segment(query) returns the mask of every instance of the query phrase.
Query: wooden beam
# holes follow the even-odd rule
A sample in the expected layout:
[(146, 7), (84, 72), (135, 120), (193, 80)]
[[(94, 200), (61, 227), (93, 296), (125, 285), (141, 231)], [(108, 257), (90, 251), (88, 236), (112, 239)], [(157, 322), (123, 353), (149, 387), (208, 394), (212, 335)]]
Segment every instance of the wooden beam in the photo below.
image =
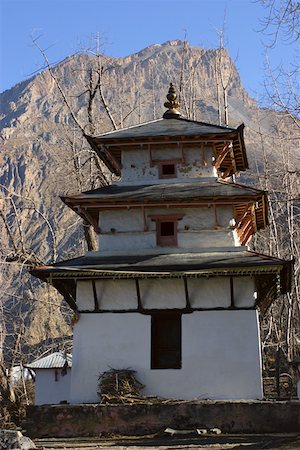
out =
[(239, 228), (242, 226), (242, 223), (246, 217), (248, 213), (249, 205), (246, 205), (243, 212), (242, 217), (240, 218), (238, 222), (237, 221), (238, 219), (237, 214), (235, 218), (237, 223), (236, 227)]
[(253, 234), (253, 228), (250, 228), (247, 232), (246, 234), (245, 232), (243, 239), (243, 244), (241, 245), (246, 245)]
[(230, 277), (230, 306), (231, 308), (235, 308), (234, 295), (234, 290), (233, 277)]
[(217, 212), (217, 208), (215, 204), (213, 204), (214, 221), (214, 228), (216, 229), (220, 228), (220, 226), (218, 222)]
[(185, 156), (183, 147), (183, 143), (181, 142), (177, 142), (177, 146), (179, 147), (181, 156), (181, 163), (184, 164), (185, 164), (186, 160), (185, 162)]
[(211, 204), (222, 205), (251, 205), (257, 199), (244, 196), (240, 198), (237, 196), (229, 196), (220, 201), (219, 196), (217, 201), (212, 197), (207, 197), (204, 201), (195, 200), (197, 201), (175, 202), (171, 200), (159, 201), (155, 201), (155, 203), (151, 201), (147, 202), (148, 201), (135, 202), (117, 203), (116, 201), (109, 203), (97, 203), (97, 199), (93, 199), (93, 201), (87, 202), (91, 199), (83, 199), (82, 204), (77, 198), (72, 205), (72, 199), (64, 202), (71, 208), (72, 208), (78, 212), (80, 207), (99, 210), (111, 208), (112, 209), (140, 208), (141, 206), (148, 207), (155, 207), (159, 208), (168, 206), (169, 207), (180, 208), (185, 207), (206, 206)]
[(148, 230), (147, 217), (146, 219), (145, 209), (143, 205), (142, 208), (142, 212), (143, 220), (144, 228), (144, 232), (147, 232)]
[(167, 215), (161, 214), (149, 214), (148, 217), (153, 221), (171, 221), (180, 220), (186, 215), (184, 214), (165, 214)]
[(227, 143), (223, 148), (222, 150), (217, 157), (215, 161), (215, 165), (216, 169), (219, 169), (222, 163), (226, 157), (229, 152), (230, 152), (229, 143)]
[(250, 207), (251, 209), (252, 218), (254, 233), (257, 232), (257, 226), (256, 217), (255, 206), (254, 204)]
[(92, 282), (93, 293), (94, 301), (94, 309), (95, 311), (99, 311), (99, 305), (97, 293), (96, 287), (96, 283), (93, 279)]
[(207, 166), (207, 162), (205, 158), (205, 148), (204, 143), (201, 143), (201, 155), (202, 163), (202, 167), (206, 167)]
[(239, 144), (240, 151), (243, 164), (244, 167), (247, 168), (247, 165), (244, 157), (243, 148), (241, 140), (240, 132), (239, 134), (238, 132), (237, 137)]
[(245, 220), (245, 223), (241, 229), (241, 232), (245, 235), (247, 232), (248, 234), (249, 229), (253, 229), (253, 226), (252, 219), (250, 216), (246, 222)]
[(83, 216), (93, 227), (96, 234), (100, 234), (101, 232), (98, 222), (85, 208), (81, 207), (79, 207), (78, 210), (81, 216)]
[(129, 142), (124, 142), (104, 143), (105, 147), (110, 150), (110, 148), (117, 147), (123, 147), (130, 146), (130, 147), (143, 145), (147, 144), (156, 145), (161, 145), (166, 143), (167, 140), (169, 144), (176, 146), (177, 142), (181, 142), (185, 144), (193, 144), (202, 142), (206, 144), (211, 144), (218, 143), (221, 145), (228, 142), (233, 140), (235, 136), (231, 134), (232, 135), (223, 136), (223, 138), (215, 137), (206, 135), (204, 136), (186, 139), (185, 140), (184, 136), (180, 138), (179, 136), (173, 137), (173, 141), (171, 137), (167, 137), (163, 140), (157, 139), (159, 140), (149, 140), (146, 142), (132, 140)]
[(233, 172), (233, 169), (230, 165), (230, 168), (229, 166), (225, 172), (224, 171), (222, 175), (222, 179), (229, 178), (227, 177), (231, 176)]
[(148, 151), (150, 166), (151, 167), (153, 167), (154, 163), (153, 165), (152, 153), (151, 149), (151, 145), (149, 142), (147, 146)]
[(230, 149), (230, 153), (232, 164), (234, 174), (237, 171), (235, 157), (233, 147), (233, 143), (231, 143), (229, 147)]
[[(160, 314), (162, 313), (167, 314), (172, 314), (176, 313), (185, 314), (190, 314), (195, 311), (199, 311), (203, 312), (208, 311), (229, 311), (232, 309), (229, 307), (224, 307), (198, 308), (185, 308), (179, 309), (181, 308), (167, 309), (145, 309), (141, 310), (135, 309), (125, 309), (121, 310), (119, 309), (115, 309), (99, 310), (98, 313), (101, 314), (109, 313), (122, 314), (134, 313), (147, 315)], [(253, 306), (249, 307), (239, 307), (233, 308), (236, 310), (240, 310), (245, 311), (254, 310), (257, 308)], [(80, 314), (95, 314), (95, 311), (85, 310), (79, 310)]]
[(188, 287), (187, 278), (185, 277), (183, 277), (185, 293), (186, 305), (186, 309), (189, 310), (191, 309), (189, 294)]
[(142, 305), (140, 291), (139, 280), (137, 279), (135, 279), (136, 291), (137, 295), (138, 311), (142, 311), (143, 310), (143, 306)]

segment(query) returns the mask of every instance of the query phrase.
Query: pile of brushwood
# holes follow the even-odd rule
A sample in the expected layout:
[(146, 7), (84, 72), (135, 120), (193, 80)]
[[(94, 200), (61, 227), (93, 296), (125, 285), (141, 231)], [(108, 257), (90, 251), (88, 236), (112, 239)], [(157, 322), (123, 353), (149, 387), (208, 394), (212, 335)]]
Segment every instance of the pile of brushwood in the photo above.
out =
[(140, 403), (147, 403), (168, 402), (171, 400), (164, 400), (154, 396), (143, 396), (140, 392), (145, 386), (137, 380), (135, 376), (136, 372), (134, 370), (126, 369), (121, 370), (111, 369), (100, 374), (98, 380), (98, 395), (102, 404), (117, 404)]
[(121, 370), (111, 369), (111, 370), (104, 372), (99, 375), (98, 382), (98, 395), (100, 399), (101, 403), (129, 403), (140, 397), (140, 391), (145, 387), (135, 378), (135, 371), (129, 369), (125, 369)]

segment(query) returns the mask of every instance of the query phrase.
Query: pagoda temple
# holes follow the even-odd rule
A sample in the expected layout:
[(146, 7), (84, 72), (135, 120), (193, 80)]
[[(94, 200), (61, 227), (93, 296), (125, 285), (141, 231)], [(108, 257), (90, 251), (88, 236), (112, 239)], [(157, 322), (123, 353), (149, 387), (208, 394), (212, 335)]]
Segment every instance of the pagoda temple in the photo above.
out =
[(259, 320), (277, 296), (290, 290), (292, 262), (250, 251), (248, 245), (254, 233), (268, 225), (268, 200), (266, 192), (235, 182), (235, 175), (248, 167), (242, 124), (237, 128), (225, 127), (187, 119), (181, 116), (174, 88), (171, 83), (165, 105), (166, 111), (161, 119), (87, 138), (105, 165), (120, 180), (112, 185), (62, 198), (66, 205), (91, 224), (99, 237), (99, 251), (88, 252), (82, 257), (35, 268), (31, 274), (55, 286), (78, 316), (74, 331), (70, 403), (98, 402), (97, 386), (99, 374), (111, 369), (135, 369), (138, 380), (145, 385), (143, 394), (178, 399), (259, 399), (263, 398)]

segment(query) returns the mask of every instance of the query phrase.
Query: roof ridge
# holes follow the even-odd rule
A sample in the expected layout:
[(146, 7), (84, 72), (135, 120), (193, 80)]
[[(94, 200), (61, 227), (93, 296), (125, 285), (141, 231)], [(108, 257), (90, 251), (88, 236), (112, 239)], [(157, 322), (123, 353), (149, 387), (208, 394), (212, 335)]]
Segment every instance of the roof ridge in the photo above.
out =
[(108, 131), (108, 132), (97, 135), (91, 136), (93, 138), (97, 138), (108, 135), (116, 133), (123, 131), (133, 129), (131, 128), (136, 128), (153, 123), (155, 123), (164, 120), (163, 118), (158, 118), (160, 119), (155, 119), (151, 121), (145, 122), (127, 127), (122, 128), (114, 130)]
[(177, 120), (181, 120), (192, 123), (208, 126), (211, 126), (226, 130), (235, 131), (243, 124), (240, 124), (238, 128), (231, 127), (227, 126), (220, 125), (212, 123), (200, 121), (195, 120), (184, 117), (179, 117), (175, 119)]

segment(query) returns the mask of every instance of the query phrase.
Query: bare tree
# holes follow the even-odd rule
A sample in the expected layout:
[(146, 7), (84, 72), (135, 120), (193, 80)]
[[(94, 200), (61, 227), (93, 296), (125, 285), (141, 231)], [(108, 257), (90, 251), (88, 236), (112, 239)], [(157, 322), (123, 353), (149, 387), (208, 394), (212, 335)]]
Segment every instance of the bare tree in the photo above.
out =
[(295, 49), (295, 59), (275, 68), (272, 67), (268, 54), (277, 45), (280, 40), (289, 43), (294, 43), (298, 44), (300, 39), (300, 3), (296, 0), (260, 0), (260, 2), (265, 9), (266, 15), (261, 21), (263, 26), (260, 31), (266, 36), (265, 45), (267, 51), (266, 62), (266, 77), (265, 86), (267, 101), (270, 106), (282, 112), (286, 115), (291, 118), (298, 128), (300, 128), (300, 121), (299, 117), (300, 111), (300, 104), (299, 65), (299, 59), (297, 56), (297, 49)]
[(296, 166), (296, 149), (299, 141), (289, 138), (295, 134), (296, 127), (292, 121), (283, 118), (281, 113), (274, 111), (268, 111), (277, 122), (273, 135), (267, 135), (260, 126), (261, 117), (257, 119), (257, 131), (260, 141), (260, 157), (257, 161), (257, 170), (256, 174), (260, 188), (269, 191), (269, 227), (262, 232), (257, 233), (253, 242), (253, 249), (284, 259), (294, 259), (294, 278), (291, 292), (279, 298), (274, 302), (264, 318), (262, 325), (262, 342), (264, 359), (266, 367), (276, 366), (277, 384), (279, 390), (279, 383), (280, 371), (289, 372), (290, 368), (288, 364), (300, 350), (300, 254), (300, 195), (299, 182), (300, 168)]
[[(0, 279), (1, 283), (0, 302), (0, 325), (1, 337), (0, 360), (0, 414), (3, 425), (19, 424), (21, 417), (24, 413), (24, 401), (28, 403), (29, 395), (21, 367), (20, 374), (21, 378), (16, 381), (14, 371), (15, 366), (23, 366), (29, 359), (39, 355), (39, 352), (44, 350), (46, 344), (47, 348), (55, 334), (63, 341), (64, 337), (70, 337), (70, 328), (67, 323), (68, 319), (66, 314), (66, 322), (63, 318), (62, 309), (66, 309), (57, 294), (48, 290), (48, 295), (44, 296), (47, 289), (40, 286), (38, 282), (32, 283), (28, 270), (36, 265), (45, 263), (45, 257), (53, 263), (57, 257), (57, 242), (56, 231), (47, 213), (43, 204), (37, 205), (33, 199), (22, 192), (22, 186), (18, 193), (0, 184), (0, 221), (3, 232), (0, 238)], [(43, 305), (43, 317), (48, 319), (47, 326), (38, 338), (37, 331), (30, 326), (36, 315), (38, 296), (43, 304), (43, 298), (47, 298), (47, 305)], [(36, 246), (29, 237), (33, 227), (42, 239), (42, 234), (49, 245), (48, 255), (45, 255), (42, 245)], [(39, 347), (35, 349), (33, 344), (40, 341)], [(40, 319), (40, 323), (44, 322)]]
[(234, 64), (227, 52), (224, 46), (224, 25), (223, 28), (218, 31), (219, 39), (218, 58), (217, 56), (215, 67), (215, 72), (217, 92), (218, 113), (219, 117), (219, 124), (225, 124), (227, 127), (229, 123), (228, 96), (228, 90), (233, 78), (234, 70)]
[[(291, 293), (273, 305), (265, 321), (264, 346), (282, 351), (288, 361), (292, 361), (293, 357), (300, 351), (300, 252), (300, 171), (297, 155), (300, 137), (299, 131), (300, 125), (299, 69), (296, 59), (274, 69), (271, 64), (267, 53), (266, 62), (266, 78), (265, 82), (266, 104), (275, 110), (276, 124), (272, 138), (260, 134), (264, 164), (261, 170), (260, 180), (263, 188), (269, 190), (270, 204), (270, 225), (267, 233), (260, 235), (257, 243), (263, 247), (268, 246), (269, 252), (281, 258), (294, 258), (294, 281)], [(300, 37), (300, 2), (293, 0), (259, 0), (267, 12), (262, 21), (263, 27), (261, 31), (268, 38), (265, 43), (266, 53), (271, 52), (281, 39), (287, 42), (298, 42)], [(274, 165), (274, 153), (278, 154)]]
[(298, 0), (260, 0), (260, 2), (266, 11), (266, 16), (261, 21), (263, 26), (262, 31), (272, 39), (268, 45), (271, 47), (275, 46), (280, 36), (281, 36), (287, 41), (292, 41), (300, 39), (300, 4)]

